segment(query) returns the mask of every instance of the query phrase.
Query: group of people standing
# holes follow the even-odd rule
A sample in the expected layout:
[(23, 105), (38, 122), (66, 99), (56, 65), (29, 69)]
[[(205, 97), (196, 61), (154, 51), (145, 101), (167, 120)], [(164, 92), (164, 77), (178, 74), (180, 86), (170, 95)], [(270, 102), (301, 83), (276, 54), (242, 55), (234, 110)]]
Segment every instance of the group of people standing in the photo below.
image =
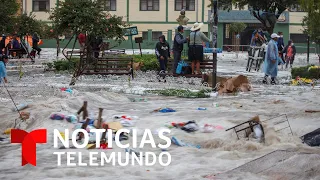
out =
[[(12, 52), (10, 55), (9, 51), (10, 49), (17, 50), (24, 49), (24, 48), (21, 43), (23, 43), (24, 42), (19, 42), (17, 34), (13, 34), (8, 43), (6, 43), (7, 38), (10, 38), (3, 34), (1, 39), (0, 42), (0, 55), (4, 55), (9, 56), (9, 55), (13, 57), (15, 56)], [(37, 52), (38, 55), (40, 55), (41, 49), (38, 45), (40, 40), (40, 38), (38, 34), (36, 33), (34, 33), (32, 37), (32, 50), (30, 54)]]
[[(288, 68), (289, 63), (290, 65), (291, 69), (295, 57), (296, 51), (296, 49), (292, 40), (289, 40), (287, 46), (285, 46), (283, 38), (283, 34), (282, 32), (278, 32), (279, 37), (277, 41), (277, 45), (280, 56), (282, 60), (283, 64), (286, 64), (286, 68)], [(286, 54), (285, 56), (283, 55)]]
[[(184, 31), (184, 27), (180, 25), (177, 29), (177, 32), (174, 37), (173, 46), (172, 50), (173, 50), (174, 61), (172, 69), (172, 73), (176, 75), (176, 71), (179, 61), (181, 61), (181, 57), (183, 49), (184, 44), (187, 43), (189, 47), (188, 54), (189, 61), (191, 61), (191, 68), (192, 74), (201, 74), (200, 69), (200, 64), (203, 60), (203, 42), (212, 42), (205, 35), (204, 33), (200, 31), (200, 30), (204, 23), (195, 23), (191, 29), (191, 32), (188, 38), (183, 36)], [(156, 45), (155, 51), (160, 65), (160, 74), (165, 72), (167, 68), (167, 63), (171, 53), (170, 47), (169, 43), (165, 40), (165, 36), (163, 35), (159, 37), (159, 41)]]

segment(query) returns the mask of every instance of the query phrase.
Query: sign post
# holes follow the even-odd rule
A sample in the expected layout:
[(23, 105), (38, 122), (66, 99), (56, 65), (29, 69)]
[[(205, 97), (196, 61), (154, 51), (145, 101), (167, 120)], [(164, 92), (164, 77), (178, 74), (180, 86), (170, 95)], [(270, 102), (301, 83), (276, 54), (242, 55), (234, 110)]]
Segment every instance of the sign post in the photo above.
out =
[(138, 43), (139, 45), (140, 53), (142, 58), (141, 44), (143, 42), (143, 38), (141, 37), (136, 37), (135, 39), (135, 43)]
[(138, 31), (137, 26), (132, 26), (134, 27), (125, 28), (124, 31), (124, 35), (130, 37), (131, 41), (131, 42), (133, 53), (134, 56), (134, 52), (133, 43), (132, 36), (137, 35), (138, 35)]

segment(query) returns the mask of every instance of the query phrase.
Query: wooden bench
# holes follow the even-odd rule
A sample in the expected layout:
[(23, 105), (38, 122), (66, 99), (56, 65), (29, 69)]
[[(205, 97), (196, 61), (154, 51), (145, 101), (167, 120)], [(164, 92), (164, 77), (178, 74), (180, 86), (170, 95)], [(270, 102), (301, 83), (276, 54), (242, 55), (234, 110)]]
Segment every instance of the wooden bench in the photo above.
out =
[(131, 75), (132, 79), (134, 78), (133, 73), (133, 58), (127, 57), (126, 57), (107, 56), (105, 57), (95, 59), (95, 62), (90, 65), (86, 68), (82, 74), (89, 75)]
[(125, 49), (110, 49), (106, 51), (105, 50), (105, 55), (118, 55), (125, 54)]
[(72, 56), (73, 57), (79, 57), (85, 54), (83, 51), (77, 50), (75, 50), (71, 51), (73, 50), (69, 50), (67, 51), (66, 52), (66, 56), (69, 58), (71, 58), (71, 54)]
[[(168, 73), (165, 73), (161, 75), (167, 76), (171, 76), (176, 77), (183, 76), (189, 78), (193, 77), (200, 78), (204, 78), (205, 74), (206, 73), (198, 74), (199, 75), (193, 74), (176, 74), (172, 73), (172, 68), (174, 63), (174, 59), (168, 59), (167, 68)], [(204, 59), (204, 61), (202, 62), (200, 62), (200, 70), (211, 70), (211, 72), (214, 68), (213, 64), (213, 60), (211, 59)], [(191, 62), (187, 61), (184, 62), (188, 63), (191, 67)]]
[(16, 56), (22, 57), (20, 56), (28, 54), (25, 49), (21, 48), (22, 49), (10, 49), (8, 50), (10, 54), (15, 53), (16, 53)]

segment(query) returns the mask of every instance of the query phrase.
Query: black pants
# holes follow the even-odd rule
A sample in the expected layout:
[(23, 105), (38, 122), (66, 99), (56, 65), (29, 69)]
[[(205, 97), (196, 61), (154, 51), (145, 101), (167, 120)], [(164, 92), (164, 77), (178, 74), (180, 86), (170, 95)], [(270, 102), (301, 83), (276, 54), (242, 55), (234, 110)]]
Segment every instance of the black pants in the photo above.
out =
[(176, 50), (173, 51), (174, 55), (174, 63), (172, 69), (172, 71), (175, 75), (177, 67), (179, 62), (181, 59), (181, 51), (174, 51)]
[(164, 59), (159, 59), (161, 58), (158, 59), (160, 66), (161, 71), (166, 71), (168, 59), (167, 57), (164, 57)]
[(37, 46), (33, 46), (33, 50), (34, 48), (37, 52), (39, 54), (41, 50), (42, 49)]

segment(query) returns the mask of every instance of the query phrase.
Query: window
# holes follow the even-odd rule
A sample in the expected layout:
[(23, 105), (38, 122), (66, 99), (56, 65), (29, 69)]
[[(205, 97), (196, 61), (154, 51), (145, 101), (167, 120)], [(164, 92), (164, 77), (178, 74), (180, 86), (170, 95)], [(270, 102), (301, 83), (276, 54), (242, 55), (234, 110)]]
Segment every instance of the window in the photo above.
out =
[(290, 34), (290, 39), (293, 40), (294, 43), (307, 43), (307, 38), (309, 37), (305, 34)]
[(149, 32), (146, 31), (142, 32), (142, 36), (143, 40), (147, 41), (148, 39), (148, 33)]
[(175, 0), (175, 11), (181, 11), (183, 9), (187, 11), (195, 11), (195, 0)]
[(105, 0), (104, 9), (103, 7), (104, 11), (116, 11), (116, 0)]
[[(159, 37), (163, 34), (162, 33), (161, 31), (153, 31), (152, 34), (152, 41), (159, 41)], [(148, 39), (148, 31), (144, 31), (143, 30), (142, 35), (143, 40), (147, 41)]]
[(155, 31), (156, 32), (152, 32), (152, 41), (159, 41), (159, 37), (163, 34), (162, 33), (160, 30), (159, 32)]
[(159, 11), (159, 0), (140, 0), (140, 11)]
[(50, 0), (33, 0), (33, 11), (49, 11), (50, 9)]

